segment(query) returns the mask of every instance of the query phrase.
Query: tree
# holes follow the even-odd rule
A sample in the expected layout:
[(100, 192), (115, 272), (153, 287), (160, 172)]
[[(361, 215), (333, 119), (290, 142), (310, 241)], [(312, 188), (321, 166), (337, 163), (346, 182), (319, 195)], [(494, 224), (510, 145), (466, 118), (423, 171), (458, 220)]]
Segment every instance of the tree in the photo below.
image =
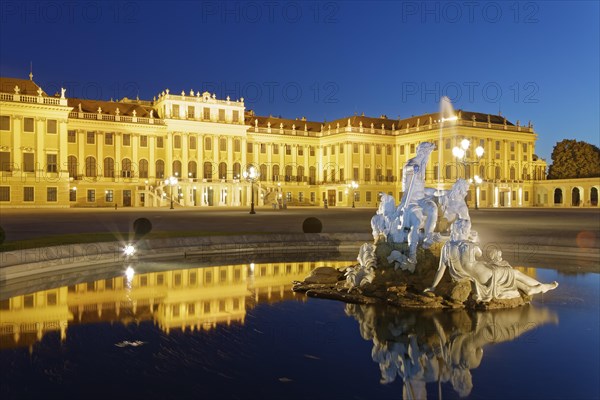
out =
[(556, 144), (553, 150), (551, 157), (553, 162), (548, 171), (548, 179), (562, 179), (577, 178), (600, 177), (600, 149), (594, 145), (586, 142), (568, 139), (564, 139)]

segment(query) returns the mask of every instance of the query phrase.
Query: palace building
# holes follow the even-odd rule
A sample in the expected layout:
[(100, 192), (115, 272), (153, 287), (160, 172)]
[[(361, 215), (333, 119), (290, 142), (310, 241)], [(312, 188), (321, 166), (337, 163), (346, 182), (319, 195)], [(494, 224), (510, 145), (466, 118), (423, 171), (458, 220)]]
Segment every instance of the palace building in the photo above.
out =
[[(218, 99), (214, 94), (190, 91), (175, 94), (166, 89), (151, 100), (127, 99), (105, 101), (70, 98), (64, 89), (59, 94), (49, 95), (32, 80), (0, 77), (0, 207), (168, 207), (172, 204), (188, 207), (249, 206), (254, 190), (257, 204), (278, 207), (293, 205), (376, 207), (379, 192), (393, 194), (399, 202), (402, 186), (402, 165), (413, 157), (419, 142), (427, 141), (436, 143), (426, 171), (428, 186), (447, 189), (459, 178), (476, 179), (467, 198), (469, 204), (481, 207), (523, 207), (549, 205), (554, 199), (549, 187), (544, 194), (535, 192), (536, 182), (545, 181), (546, 162), (535, 155), (536, 134), (531, 124), (513, 123), (502, 116), (457, 110), (451, 120), (443, 120), (438, 112), (398, 120), (381, 116), (377, 118), (355, 115), (327, 122), (259, 116), (245, 108), (244, 100)], [(461, 159), (454, 156), (453, 149), (465, 140), (471, 144)], [(252, 166), (260, 174), (252, 183), (244, 174)], [(480, 158), (474, 150), (479, 145), (485, 150)]]

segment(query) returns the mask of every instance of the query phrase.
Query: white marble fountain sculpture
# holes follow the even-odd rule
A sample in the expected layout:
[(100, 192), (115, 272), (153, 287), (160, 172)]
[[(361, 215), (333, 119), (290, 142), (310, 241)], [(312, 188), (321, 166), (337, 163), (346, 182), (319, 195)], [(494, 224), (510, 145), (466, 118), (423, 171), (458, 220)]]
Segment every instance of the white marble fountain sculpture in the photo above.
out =
[[(446, 240), (441, 252), (439, 266), (432, 284), (426, 291), (434, 291), (447, 268), (454, 282), (467, 280), (473, 283), (476, 301), (488, 302), (494, 299), (508, 299), (520, 297), (520, 291), (527, 295), (542, 293), (557, 287), (558, 283), (543, 284), (512, 268), (501, 256), (501, 252), (495, 251), (488, 255), (490, 259), (484, 259), (478, 243), (477, 233), (471, 230), (470, 216), (465, 200), (470, 183), (463, 179), (458, 179), (449, 192), (425, 187), (425, 171), (430, 154), (436, 145), (426, 142), (418, 145), (416, 156), (408, 161), (403, 168), (403, 194), (400, 204), (396, 208), (393, 196), (382, 193), (378, 210), (371, 221), (374, 244), (365, 243), (361, 248), (358, 259), (359, 264), (346, 272), (347, 287), (351, 289), (373, 281), (377, 267), (377, 244), (383, 242), (393, 245), (408, 242), (408, 255), (394, 249), (387, 257), (387, 261), (397, 268), (413, 273), (418, 266), (417, 249), (418, 244), (427, 249), (434, 243)], [(443, 215), (451, 224), (451, 238), (445, 238), (435, 231), (439, 203)]]

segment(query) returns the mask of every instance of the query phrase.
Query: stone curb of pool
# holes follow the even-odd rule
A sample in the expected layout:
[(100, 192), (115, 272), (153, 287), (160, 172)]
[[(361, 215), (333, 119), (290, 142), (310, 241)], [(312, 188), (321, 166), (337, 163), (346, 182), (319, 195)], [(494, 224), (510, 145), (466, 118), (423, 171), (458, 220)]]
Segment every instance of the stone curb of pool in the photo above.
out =
[[(146, 240), (140, 240), (136, 245), (136, 253), (130, 257), (124, 256), (123, 249), (127, 243), (117, 242), (107, 242), (65, 245), (11, 251), (0, 253), (0, 281), (43, 273), (51, 273), (70, 269), (122, 262), (174, 257), (181, 258), (187, 257), (252, 254), (256, 252), (282, 255), (303, 252), (317, 253), (331, 251), (358, 253), (359, 248), (363, 243), (372, 241), (371, 233), (320, 233), (318, 234), (281, 234), (170, 238)], [(532, 255), (558, 257), (575, 257), (594, 260), (600, 259), (600, 248), (582, 248), (559, 246), (536, 246)], [(496, 243), (505, 253), (508, 258), (515, 244), (507, 243)]]
[(227, 255), (239, 255), (259, 253), (264, 254), (296, 254), (300, 253), (315, 254), (322, 252), (358, 252), (359, 247), (365, 242), (372, 241), (372, 235), (360, 233), (316, 233), (308, 234), (293, 234), (243, 235), (235, 236), (210, 236), (141, 240), (133, 244), (136, 249), (134, 256), (125, 256), (124, 247), (129, 243), (117, 242), (106, 242), (64, 245), (11, 251), (0, 253), (0, 282), (44, 273), (54, 273), (71, 269), (123, 262), (124, 263), (145, 260), (156, 259)]

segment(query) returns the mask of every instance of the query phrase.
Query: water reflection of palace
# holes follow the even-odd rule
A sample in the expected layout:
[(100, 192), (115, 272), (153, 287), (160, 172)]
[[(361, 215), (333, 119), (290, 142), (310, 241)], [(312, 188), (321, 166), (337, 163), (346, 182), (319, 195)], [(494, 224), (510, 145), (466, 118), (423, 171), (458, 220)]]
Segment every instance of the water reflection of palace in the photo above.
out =
[(373, 341), (372, 358), (379, 366), (381, 373), (381, 383), (385, 384), (393, 382), (398, 378), (403, 380), (403, 399), (428, 399), (426, 383), (437, 383), (438, 398), (442, 397), (442, 385), (450, 384), (455, 392), (461, 397), (469, 396), (474, 384), (472, 380), (471, 370), (479, 367), (483, 357), (484, 348), (488, 345), (514, 340), (530, 331), (548, 323), (558, 323), (558, 316), (548, 309), (529, 305), (513, 309), (478, 312), (468, 312), (464, 310), (425, 312), (409, 312), (390, 307), (380, 308), (370, 306), (347, 304), (345, 313), (358, 321), (362, 339)]
[(0, 349), (31, 346), (50, 332), (60, 332), (61, 341), (66, 339), (68, 325), (104, 322), (136, 323), (151, 320), (167, 334), (173, 329), (190, 330), (210, 329), (219, 324), (244, 323), (246, 312), (260, 302), (275, 302), (297, 298), (303, 301), (305, 296), (297, 294), (291, 290), (293, 280), (302, 280), (312, 269), (322, 266), (342, 267), (349, 265), (348, 261), (318, 261), (314, 262), (290, 262), (246, 264), (203, 267), (137, 274), (131, 269), (126, 275), (60, 287), (12, 297), (0, 302)]

